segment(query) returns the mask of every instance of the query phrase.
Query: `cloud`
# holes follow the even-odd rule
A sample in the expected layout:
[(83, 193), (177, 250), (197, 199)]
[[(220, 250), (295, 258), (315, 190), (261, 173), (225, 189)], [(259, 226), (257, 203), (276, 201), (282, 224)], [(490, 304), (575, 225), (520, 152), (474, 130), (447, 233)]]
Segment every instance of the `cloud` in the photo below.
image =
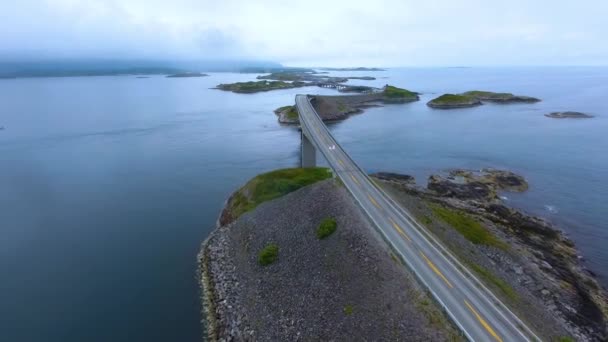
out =
[(298, 1), (260, 0), (253, 1), (165, 0), (22, 0), (1, 2), (0, 11), (5, 19), (0, 22), (0, 57), (63, 57), (228, 59), (243, 58), (271, 59), (293, 65), (382, 65), (387, 66), (432, 65), (603, 64), (608, 64), (607, 24), (604, 19), (608, 11), (608, 2), (601, 0), (582, 0), (575, 3), (543, 0), (535, 1), (513, 0), (508, 2), (472, 0), (452, 1), (446, 0), (426, 1), (400, 0), (366, 1), (318, 0)]

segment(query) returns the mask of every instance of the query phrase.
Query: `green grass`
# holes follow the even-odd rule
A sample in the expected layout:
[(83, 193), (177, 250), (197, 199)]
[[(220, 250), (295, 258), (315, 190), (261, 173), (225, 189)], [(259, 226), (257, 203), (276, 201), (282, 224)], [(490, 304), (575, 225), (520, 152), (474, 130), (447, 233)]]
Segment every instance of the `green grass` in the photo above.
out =
[(506, 297), (514, 301), (518, 300), (518, 296), (514, 289), (507, 283), (503, 280), (497, 277), (492, 273), (488, 270), (476, 264), (469, 263), (470, 268), (482, 278), (482, 279), (498, 288)]
[(475, 90), (471, 91), (468, 91), (460, 95), (462, 95), (477, 98), (483, 98), (502, 99), (507, 99), (513, 97), (514, 95), (510, 93), (498, 93), (486, 91), (482, 91)]
[(268, 244), (259, 252), (258, 257), (258, 261), (260, 265), (265, 266), (270, 264), (276, 261), (278, 257), (279, 249), (278, 245), (274, 244)]
[(291, 119), (296, 119), (298, 118), (298, 114), (297, 110), (295, 106), (291, 106), (287, 112), (286, 111), (286, 116)]
[(389, 85), (386, 85), (383, 93), (385, 97), (392, 99), (417, 98), (417, 93), (404, 89)]
[(575, 339), (571, 338), (573, 337), (566, 336), (562, 336), (557, 338), (553, 341), (560, 342), (575, 342)]
[(322, 221), (317, 229), (316, 234), (318, 239), (323, 239), (329, 236), (334, 233), (337, 227), (337, 224), (334, 218), (327, 218)]
[(469, 102), (476, 100), (472, 97), (463, 95), (449, 94), (444, 94), (432, 100), (431, 103), (436, 104), (449, 104), (451, 105), (464, 104), (471, 103)]
[(431, 218), (427, 216), (422, 216), (420, 219), (421, 223), (425, 224), (423, 225), (428, 225), (432, 223), (433, 222)]
[(354, 307), (351, 305), (346, 305), (343, 310), (346, 316), (347, 315), (352, 315), (354, 311)]
[(480, 223), (462, 211), (450, 209), (434, 203), (429, 203), (430, 207), (435, 215), (458, 231), (460, 233), (468, 240), (475, 244), (481, 244), (496, 247), (504, 250), (508, 249), (508, 245), (498, 239), (486, 228)]
[(230, 200), (228, 207), (234, 218), (237, 218), (244, 213), (254, 209), (261, 203), (277, 198), (306, 186), (325, 179), (331, 178), (332, 175), (328, 168), (293, 168), (289, 169), (281, 169), (258, 175), (251, 180), (236, 193)]

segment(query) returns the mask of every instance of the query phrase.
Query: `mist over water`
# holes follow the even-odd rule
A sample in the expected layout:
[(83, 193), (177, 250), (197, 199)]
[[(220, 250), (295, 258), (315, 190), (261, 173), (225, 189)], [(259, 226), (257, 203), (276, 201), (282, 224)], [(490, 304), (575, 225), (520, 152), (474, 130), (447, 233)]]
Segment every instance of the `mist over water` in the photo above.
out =
[[(278, 125), (273, 109), (293, 102), (296, 93), (337, 94), (331, 89), (305, 88), (245, 95), (208, 89), (218, 84), (255, 79), (255, 75), (221, 73), (202, 78), (173, 79), (159, 76), (143, 79), (127, 76), (0, 80), (0, 145), (0, 272), (4, 281), (0, 282), (0, 341), (139, 341), (162, 340), (188, 341), (200, 339), (198, 288), (195, 277), (196, 257), (200, 244), (212, 229), (225, 199), (240, 185), (259, 172), (299, 165), (299, 135), (297, 128)], [(603, 221), (608, 195), (608, 138), (608, 112), (604, 97), (608, 92), (608, 68), (431, 68), (427, 69), (396, 69), (383, 72), (333, 72), (337, 75), (374, 75), (378, 80), (351, 82), (381, 86), (388, 83), (423, 93), (420, 102), (369, 109), (342, 122), (329, 125), (336, 138), (365, 170), (410, 173), (423, 185), (430, 174), (450, 168), (506, 168), (521, 174), (530, 182), (530, 190), (522, 194), (505, 193), (506, 203), (555, 222), (574, 239), (591, 269), (600, 274), (605, 285), (608, 274), (608, 230)], [(542, 98), (540, 104), (488, 105), (469, 109), (443, 111), (427, 108), (425, 102), (445, 92), (460, 92), (474, 89), (510, 92)], [(597, 116), (589, 120), (555, 120), (542, 116), (548, 112), (574, 109)]]

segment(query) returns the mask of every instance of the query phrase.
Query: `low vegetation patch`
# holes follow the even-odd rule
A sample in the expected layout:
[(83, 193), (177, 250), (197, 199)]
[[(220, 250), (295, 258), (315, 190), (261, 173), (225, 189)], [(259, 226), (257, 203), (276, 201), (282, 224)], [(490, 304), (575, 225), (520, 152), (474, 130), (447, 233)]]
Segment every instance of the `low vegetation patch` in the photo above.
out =
[(479, 222), (462, 211), (449, 209), (438, 204), (431, 203), (430, 206), (434, 214), (442, 220), (451, 226), (464, 236), (468, 240), (475, 244), (481, 244), (496, 247), (504, 250), (508, 248), (508, 245), (498, 239), (486, 228)]
[(507, 298), (514, 301), (518, 299), (518, 296), (514, 289), (507, 283), (503, 280), (497, 277), (490, 271), (476, 264), (470, 263), (469, 265), (473, 271), (479, 275), (484, 281), (493, 285), (499, 289)]
[(317, 229), (316, 235), (317, 234), (318, 239), (323, 239), (329, 236), (334, 233), (337, 227), (337, 224), (334, 218), (327, 218), (322, 221)]
[(418, 99), (418, 94), (415, 92), (389, 85), (385, 85), (383, 93), (386, 98), (393, 99)]
[(346, 305), (343, 310), (346, 315), (352, 315), (354, 311), (354, 309), (352, 305)]
[(462, 94), (462, 95), (476, 98), (481, 99), (507, 99), (512, 98), (515, 96), (513, 94), (509, 93), (499, 93), (487, 91), (482, 91), (475, 90), (471, 91), (468, 91)]
[(244, 213), (252, 210), (260, 204), (267, 201), (280, 197), (288, 193), (299, 189), (303, 187), (325, 179), (331, 178), (331, 172), (326, 168), (292, 168), (290, 169), (281, 169), (258, 175), (251, 180), (234, 194), (227, 207), (235, 219)]
[(467, 104), (473, 102), (475, 99), (469, 96), (452, 94), (444, 94), (432, 100), (431, 103), (440, 105), (443, 104), (452, 105), (463, 104)]
[(260, 265), (265, 266), (270, 264), (276, 261), (278, 257), (279, 249), (278, 245), (274, 244), (268, 244), (259, 252), (258, 257), (258, 261)]

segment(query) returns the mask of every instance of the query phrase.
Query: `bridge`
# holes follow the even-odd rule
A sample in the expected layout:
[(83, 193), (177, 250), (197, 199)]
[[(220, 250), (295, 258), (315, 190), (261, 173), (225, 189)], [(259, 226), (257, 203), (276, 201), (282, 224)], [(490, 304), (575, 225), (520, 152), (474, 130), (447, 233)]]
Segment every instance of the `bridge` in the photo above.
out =
[(296, 105), (299, 115), (302, 133), (301, 158), (302, 167), (312, 167), (316, 165), (316, 151), (320, 152), (325, 158), (335, 174), (342, 182), (384, 238), (425, 287), (467, 338), (472, 341), (541, 341), (538, 337), (463, 265), (423, 226), (416, 221), (411, 214), (389, 197), (383, 190), (376, 186), (363, 170), (358, 166), (335, 140), (313, 107), (307, 95), (296, 95)]

